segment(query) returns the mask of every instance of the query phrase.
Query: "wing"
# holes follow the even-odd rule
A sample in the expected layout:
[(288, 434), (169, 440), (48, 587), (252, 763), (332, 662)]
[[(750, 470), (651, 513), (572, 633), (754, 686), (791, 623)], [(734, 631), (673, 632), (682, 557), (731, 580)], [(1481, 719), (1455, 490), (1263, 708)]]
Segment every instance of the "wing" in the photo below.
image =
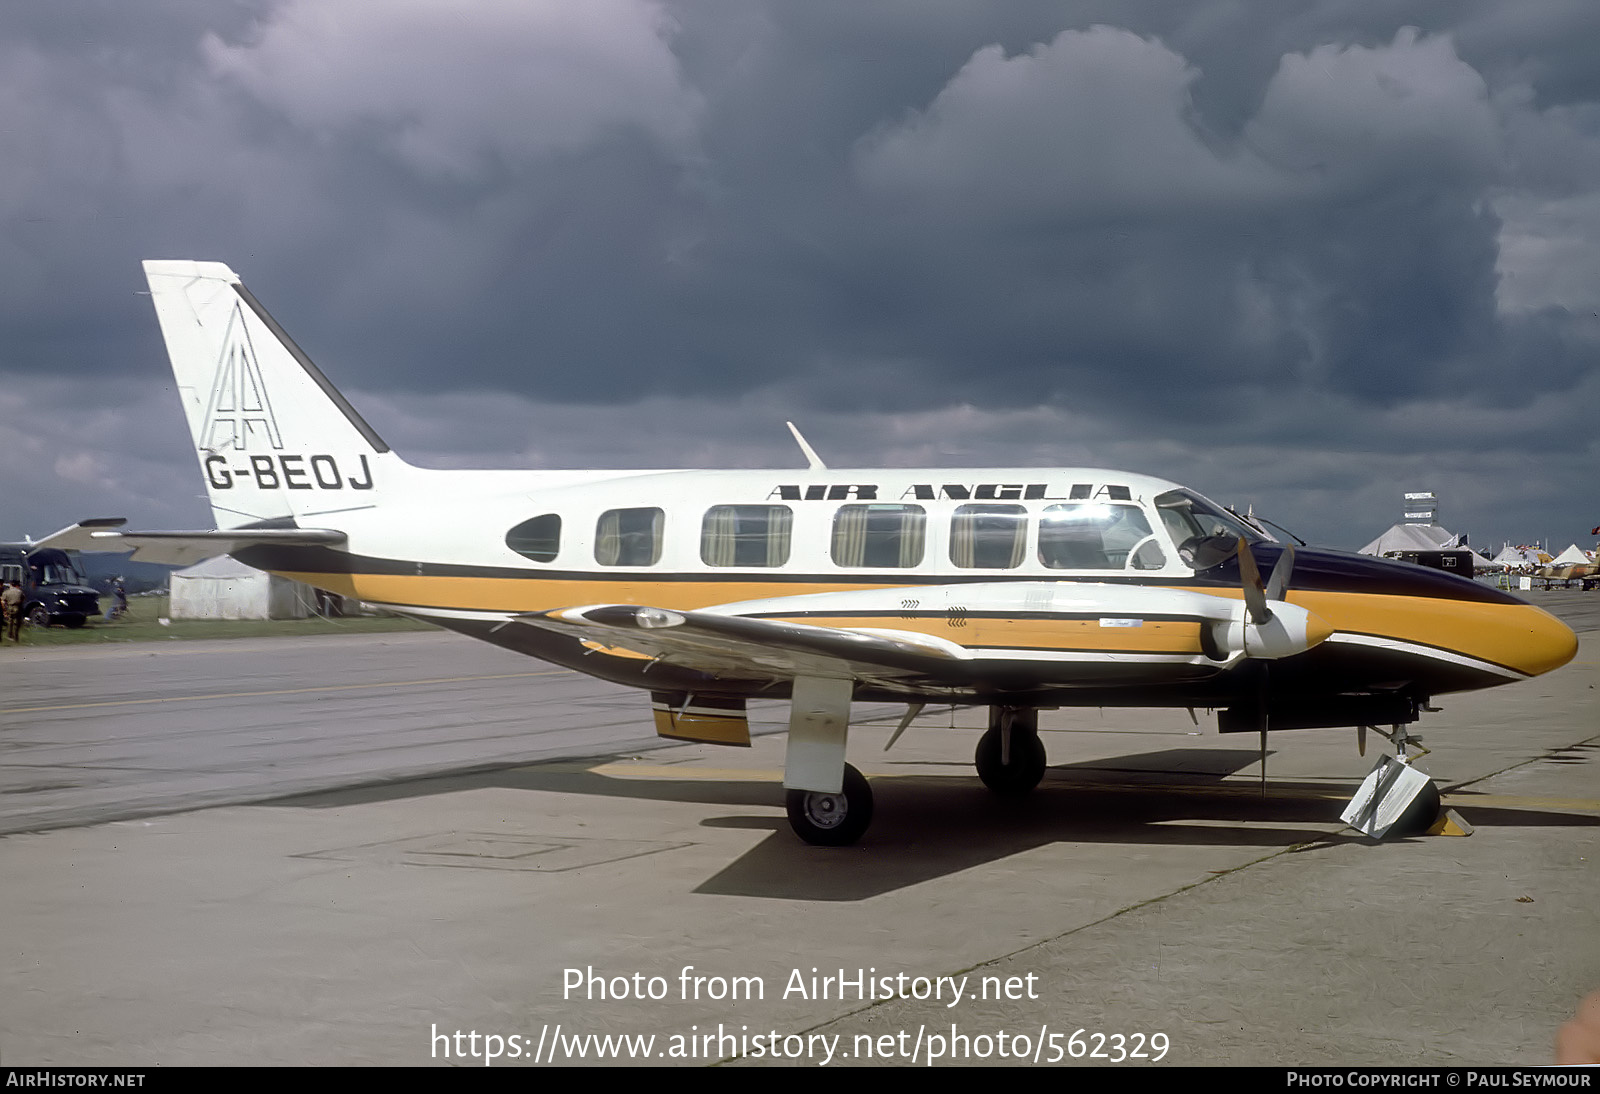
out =
[(598, 605), (519, 615), (515, 622), (707, 672), (724, 678), (751, 681), (774, 681), (806, 676), (889, 684), (946, 679), (956, 674), (972, 655), (958, 644), (929, 635), (881, 629), (844, 629), (702, 611), (680, 611), (630, 605)]
[(776, 598), (688, 611), (630, 605), (592, 605), (516, 616), (514, 622), (575, 637), (606, 654), (649, 657), (732, 680), (766, 682), (808, 677), (855, 680), (930, 697), (955, 692), (1024, 691), (1036, 687), (1135, 688), (1192, 681), (1217, 675), (1246, 657), (1287, 657), (1323, 640), (1330, 630), (1304, 609), (1273, 598), (1267, 621), (1251, 621), (1241, 599), (1178, 589), (1103, 583), (1007, 582), (871, 589)]

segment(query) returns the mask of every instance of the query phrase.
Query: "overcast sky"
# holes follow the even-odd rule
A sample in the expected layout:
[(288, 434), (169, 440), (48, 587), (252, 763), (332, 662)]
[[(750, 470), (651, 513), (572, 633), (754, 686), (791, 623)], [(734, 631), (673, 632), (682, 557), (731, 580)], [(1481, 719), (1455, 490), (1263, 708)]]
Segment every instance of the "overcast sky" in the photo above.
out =
[(994, 0), (560, 0), (19, 0), (0, 9), (0, 540), (42, 534), (86, 516), (127, 515), (137, 527), (210, 527), (199, 475), (138, 263), (146, 257), (225, 261), (401, 455), (421, 465), (543, 467), (804, 466), (782, 422), (792, 417), (831, 466), (1097, 465), (1157, 474), (1266, 515), (1314, 542), (1355, 549), (1399, 518), (1403, 490), (1438, 491), (1443, 523), (1483, 547), (1547, 537), (1559, 550), (1600, 522), (1600, 8), (1590, 0), (998, 2)]

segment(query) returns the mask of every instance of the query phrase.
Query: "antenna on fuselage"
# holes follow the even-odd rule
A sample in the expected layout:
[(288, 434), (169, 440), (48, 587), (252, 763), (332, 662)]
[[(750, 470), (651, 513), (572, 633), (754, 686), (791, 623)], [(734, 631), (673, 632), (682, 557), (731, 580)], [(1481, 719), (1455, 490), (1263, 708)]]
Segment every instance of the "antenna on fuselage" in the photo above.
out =
[(808, 462), (808, 469), (814, 471), (826, 471), (827, 467), (802, 435), (793, 422), (785, 422), (788, 428), (804, 454)]

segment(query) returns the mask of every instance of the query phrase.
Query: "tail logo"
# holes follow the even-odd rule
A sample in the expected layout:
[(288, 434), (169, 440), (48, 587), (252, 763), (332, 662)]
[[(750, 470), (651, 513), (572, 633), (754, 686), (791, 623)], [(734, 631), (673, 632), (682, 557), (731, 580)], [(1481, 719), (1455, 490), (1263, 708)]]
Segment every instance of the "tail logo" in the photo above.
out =
[(260, 366), (240, 307), (235, 304), (216, 369), (216, 377), (208, 406), (202, 446), (206, 451), (259, 451), (267, 448), (281, 450), (284, 445), (262, 378)]

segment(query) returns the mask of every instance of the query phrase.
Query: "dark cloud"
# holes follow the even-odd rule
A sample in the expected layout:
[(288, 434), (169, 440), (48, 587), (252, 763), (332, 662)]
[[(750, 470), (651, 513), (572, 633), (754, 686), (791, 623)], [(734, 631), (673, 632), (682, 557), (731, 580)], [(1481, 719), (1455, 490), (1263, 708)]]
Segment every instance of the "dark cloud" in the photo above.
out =
[[(441, 464), (779, 463), (794, 459), (781, 420), (802, 416), (816, 444), (856, 463), (1110, 464), (1165, 475), (1288, 513), (1339, 542), (1362, 542), (1392, 518), (1399, 489), (1458, 490), (1463, 513), (1504, 537), (1542, 534), (1512, 521), (1577, 524), (1578, 468), (1594, 466), (1600, 310), (1600, 16), (1589, 3), (1093, 2), (670, 2), (363, 4), (350, 0), (12, 5), (0, 14), (0, 361), (7, 384), (0, 425), (28, 463), (4, 489), (64, 523), (73, 489), (167, 518), (158, 480), (192, 496), (192, 458), (171, 414), (172, 436), (110, 427), (119, 408), (156, 406), (166, 372), (136, 263), (147, 256), (226, 260), (401, 450)], [(59, 425), (62, 389), (80, 393), (92, 437)]]

